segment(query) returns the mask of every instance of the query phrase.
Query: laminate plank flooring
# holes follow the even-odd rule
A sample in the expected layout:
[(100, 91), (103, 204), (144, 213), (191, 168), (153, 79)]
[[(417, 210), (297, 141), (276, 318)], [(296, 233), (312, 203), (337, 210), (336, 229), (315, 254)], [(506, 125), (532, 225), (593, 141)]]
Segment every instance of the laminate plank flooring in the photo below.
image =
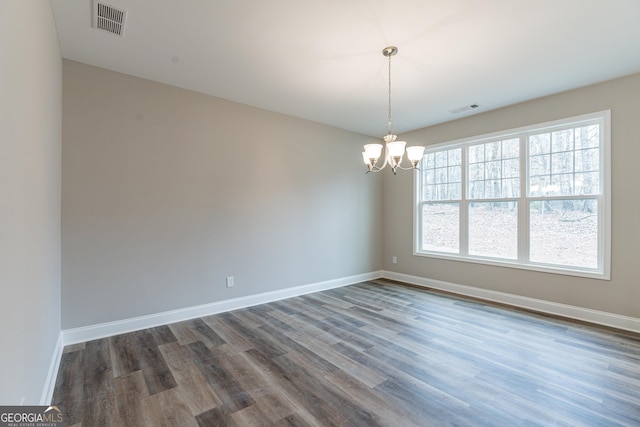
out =
[(52, 403), (61, 408), (70, 426), (367, 426), (640, 426), (640, 337), (635, 334), (609, 329), (380, 280), (316, 293), (244, 309), (68, 346), (62, 357)]

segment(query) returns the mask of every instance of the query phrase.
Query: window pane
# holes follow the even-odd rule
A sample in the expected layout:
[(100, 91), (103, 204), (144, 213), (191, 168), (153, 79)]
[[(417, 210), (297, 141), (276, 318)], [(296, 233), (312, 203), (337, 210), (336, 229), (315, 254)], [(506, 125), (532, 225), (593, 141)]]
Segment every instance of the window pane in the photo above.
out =
[(461, 153), (462, 151), (459, 147), (458, 149), (448, 150), (448, 156), (449, 166), (460, 165), (462, 164)]
[(469, 197), (471, 199), (484, 198), (484, 181), (473, 181), (475, 182), (470, 182)]
[(435, 182), (435, 169), (425, 169), (421, 172), (423, 172), (423, 183), (427, 185), (436, 183)]
[(573, 189), (573, 175), (569, 174), (565, 174), (561, 175), (551, 175), (551, 185), (547, 194), (548, 195), (570, 195), (574, 194)]
[(550, 153), (550, 133), (545, 133), (543, 134), (531, 135), (529, 138), (529, 155), (547, 154)]
[(500, 140), (496, 142), (488, 143), (484, 144), (485, 148), (485, 161), (497, 160), (501, 158), (501, 147)]
[(426, 169), (430, 169), (435, 168), (435, 153), (428, 153), (424, 155), (423, 166)]
[(552, 133), (552, 152), (573, 151), (573, 129), (566, 130), (558, 131)]
[(421, 249), (427, 251), (433, 251), (455, 253), (459, 252), (459, 203), (430, 203), (422, 205), (422, 234)]
[(461, 158), (461, 147), (456, 149), (444, 150), (425, 153), (423, 160), (422, 182), (423, 188), (423, 200), (439, 200), (460, 199), (461, 189), (462, 185), (461, 180), (462, 173)]
[(502, 185), (503, 183), (502, 190), (502, 198), (512, 198), (519, 197), (520, 191), (520, 180), (516, 178), (517, 179), (507, 179), (503, 180)]
[(461, 166), (454, 166), (448, 168), (448, 182), (451, 183), (461, 182)]
[(474, 164), (469, 165), (469, 180), (475, 181), (478, 180), (483, 180), (484, 178), (484, 164), (482, 163), (478, 163)]
[(475, 255), (511, 259), (517, 259), (518, 227), (517, 202), (476, 202), (469, 205), (469, 254)]
[(433, 200), (436, 194), (436, 186), (434, 185), (426, 185), (422, 187), (423, 189), (423, 200)]
[(599, 146), (599, 125), (591, 125), (576, 129), (576, 134), (575, 149), (590, 148), (594, 148)]
[(598, 268), (598, 211), (597, 200), (591, 199), (574, 200), (530, 201), (530, 260), (534, 262), (576, 267)]
[(551, 158), (552, 166), (551, 171), (553, 174), (568, 173), (573, 172), (573, 152), (565, 152), (561, 153), (557, 153), (553, 154)]
[(575, 167), (577, 172), (584, 171), (595, 171), (599, 170), (599, 160), (600, 150), (596, 148), (597, 149), (591, 149), (579, 150), (575, 152)]
[(518, 137), (513, 139), (503, 141), (502, 150), (502, 159), (509, 159), (518, 158), (519, 156), (520, 141)]
[(448, 199), (451, 200), (457, 200), (461, 199), (461, 190), (460, 185), (450, 184), (448, 187)]
[[(551, 132), (550, 138), (542, 138), (545, 134), (533, 135), (529, 137), (529, 172), (530, 176), (529, 185), (529, 196), (569, 196), (587, 194), (599, 194), (600, 189), (599, 176), (600, 161), (599, 134), (599, 126), (592, 125)], [(550, 155), (545, 153), (549, 147), (551, 151)], [(590, 172), (593, 174), (588, 176), (582, 172)], [(545, 185), (541, 184), (546, 174)]]
[(486, 162), (485, 165), (485, 175), (486, 179), (497, 179), (501, 178), (502, 175), (501, 170), (501, 162), (499, 161), (493, 161), (491, 162)]
[(599, 182), (600, 180), (600, 174), (596, 172), (590, 172), (588, 173), (577, 173), (575, 176), (575, 193), (581, 195), (587, 195), (600, 194)]
[(489, 180), (485, 181), (485, 197), (488, 198), (496, 198), (501, 196), (501, 181), (499, 180)]
[[(520, 174), (519, 146), (520, 142), (519, 137), (507, 140), (473, 145), (468, 148), (470, 162), (468, 168), (468, 197), (471, 199), (490, 198), (519, 197), (519, 188), (512, 187), (513, 180), (510, 178), (519, 178)], [(507, 184), (507, 180), (512, 182)], [(508, 185), (509, 190), (505, 190)]]
[(550, 173), (550, 155), (537, 155), (530, 157), (530, 175), (533, 176), (546, 175)]
[(469, 163), (473, 163), (482, 162), (484, 161), (484, 146), (482, 145), (475, 145), (469, 147)]
[(519, 173), (520, 163), (519, 159), (511, 159), (503, 161), (502, 172), (502, 176), (506, 178), (510, 178), (519, 177), (520, 175)]
[(447, 181), (447, 169), (445, 168), (436, 168), (435, 171), (435, 183), (446, 183)]
[(529, 192), (531, 196), (542, 196), (548, 194), (550, 184), (550, 180), (548, 176), (542, 176), (538, 177), (531, 177), (530, 182)]

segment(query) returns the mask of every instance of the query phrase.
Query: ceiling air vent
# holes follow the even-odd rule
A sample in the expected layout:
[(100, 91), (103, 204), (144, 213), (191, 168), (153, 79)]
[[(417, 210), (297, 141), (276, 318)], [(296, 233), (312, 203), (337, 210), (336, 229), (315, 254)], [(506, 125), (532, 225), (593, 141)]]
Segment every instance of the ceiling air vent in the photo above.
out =
[(478, 108), (481, 106), (479, 104), (473, 103), (475, 104), (467, 105), (449, 110), (449, 112), (453, 114), (457, 114), (468, 111), (474, 109)]
[(126, 11), (100, 1), (94, 0), (94, 15), (93, 17), (94, 27), (122, 37), (124, 33), (124, 26), (126, 15)]

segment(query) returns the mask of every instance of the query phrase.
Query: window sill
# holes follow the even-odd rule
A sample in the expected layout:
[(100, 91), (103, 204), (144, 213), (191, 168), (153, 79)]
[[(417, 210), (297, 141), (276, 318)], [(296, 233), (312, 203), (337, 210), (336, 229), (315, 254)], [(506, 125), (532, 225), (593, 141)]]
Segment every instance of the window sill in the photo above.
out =
[(611, 280), (609, 273), (596, 269), (561, 267), (544, 264), (530, 263), (524, 263), (502, 259), (469, 256), (463, 257), (442, 252), (428, 252), (414, 251), (414, 256), (478, 264), (500, 267), (512, 268), (560, 275), (580, 277), (607, 281)]

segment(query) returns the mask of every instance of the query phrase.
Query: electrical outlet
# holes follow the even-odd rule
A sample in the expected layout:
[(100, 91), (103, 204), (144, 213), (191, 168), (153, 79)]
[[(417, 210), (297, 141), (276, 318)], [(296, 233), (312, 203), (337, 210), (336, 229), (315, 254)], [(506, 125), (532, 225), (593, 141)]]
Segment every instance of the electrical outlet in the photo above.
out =
[(397, 257), (395, 256), (392, 257), (392, 262), (393, 264), (397, 264)]
[(234, 281), (234, 277), (233, 276), (229, 276), (227, 277), (226, 278), (226, 284), (227, 288), (234, 287), (235, 285)]

